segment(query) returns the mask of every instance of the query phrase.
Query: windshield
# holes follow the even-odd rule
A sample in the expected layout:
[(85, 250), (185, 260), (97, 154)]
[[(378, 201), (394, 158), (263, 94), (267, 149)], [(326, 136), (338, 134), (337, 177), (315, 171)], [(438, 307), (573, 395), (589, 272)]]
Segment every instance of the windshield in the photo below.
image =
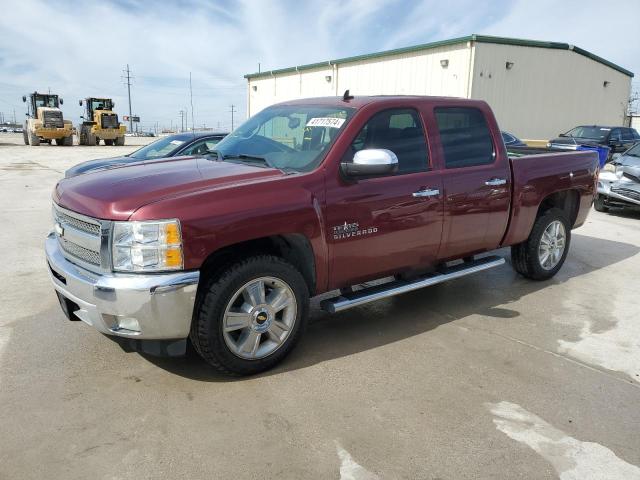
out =
[(92, 111), (97, 110), (112, 110), (112, 101), (109, 99), (99, 99), (95, 98), (90, 100), (91, 104), (91, 109)]
[(36, 108), (42, 107), (57, 108), (58, 106), (58, 95), (36, 95), (35, 98), (35, 104)]
[(175, 151), (182, 146), (186, 141), (178, 139), (174, 137), (164, 137), (137, 150), (129, 155), (129, 157), (143, 160), (148, 159), (163, 158), (171, 155)]
[(624, 153), (624, 156), (629, 156), (636, 157), (640, 158), (640, 143), (638, 143), (632, 147)]
[(264, 164), (285, 170), (292, 170), (300, 172), (313, 170), (321, 161), (328, 149), (353, 114), (354, 108), (337, 106), (290, 105), (288, 106), (275, 106), (267, 108), (248, 120), (218, 144), (216, 149), (225, 160)]
[(567, 136), (571, 137), (598, 140), (600, 141), (605, 140), (611, 129), (610, 128), (593, 126), (580, 126), (573, 129), (566, 133)]

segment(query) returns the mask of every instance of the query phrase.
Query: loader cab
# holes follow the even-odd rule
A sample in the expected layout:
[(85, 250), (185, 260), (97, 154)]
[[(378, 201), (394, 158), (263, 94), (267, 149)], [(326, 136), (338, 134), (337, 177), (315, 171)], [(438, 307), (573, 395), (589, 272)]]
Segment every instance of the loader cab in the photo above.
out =
[[(54, 108), (58, 109), (63, 102), (63, 101), (58, 95), (46, 94), (42, 94), (35, 92), (27, 96), (22, 96), (23, 101), (27, 104), (28, 109), (27, 115), (33, 118), (37, 117), (38, 108), (44, 107), (49, 108)], [(29, 102), (27, 103), (27, 98), (29, 99)]]
[(104, 111), (108, 112), (112, 112), (114, 107), (114, 103), (112, 99), (106, 98), (95, 98), (88, 98), (79, 101), (79, 106), (85, 106), (85, 120), (90, 121), (94, 121), (94, 115), (96, 112), (100, 112)]

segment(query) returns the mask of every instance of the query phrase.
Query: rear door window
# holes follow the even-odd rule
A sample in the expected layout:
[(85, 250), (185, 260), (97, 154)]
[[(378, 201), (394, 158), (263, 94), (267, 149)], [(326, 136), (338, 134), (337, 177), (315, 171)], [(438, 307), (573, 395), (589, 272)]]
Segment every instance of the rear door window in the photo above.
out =
[(478, 109), (465, 107), (444, 107), (435, 109), (435, 114), (443, 150), (446, 168), (456, 168), (490, 164), (494, 162), (494, 148), (489, 127), (482, 112)]

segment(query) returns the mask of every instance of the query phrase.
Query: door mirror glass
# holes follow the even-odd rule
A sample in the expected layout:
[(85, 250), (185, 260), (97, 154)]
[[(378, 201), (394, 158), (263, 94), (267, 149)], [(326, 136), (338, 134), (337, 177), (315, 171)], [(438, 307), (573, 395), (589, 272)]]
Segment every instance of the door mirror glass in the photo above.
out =
[(60, 105), (64, 105), (62, 104), (64, 103), (62, 98), (60, 98), (59, 101)]
[(366, 149), (356, 152), (352, 162), (343, 162), (341, 165), (342, 171), (346, 176), (353, 177), (359, 177), (381, 175), (387, 175), (395, 173), (398, 168), (398, 158), (392, 151), (385, 149)]

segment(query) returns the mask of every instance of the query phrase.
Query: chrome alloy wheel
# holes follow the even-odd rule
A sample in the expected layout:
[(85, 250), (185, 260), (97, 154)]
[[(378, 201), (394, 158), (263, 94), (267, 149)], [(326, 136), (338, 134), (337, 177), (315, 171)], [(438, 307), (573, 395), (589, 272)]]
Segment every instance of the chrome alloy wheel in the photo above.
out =
[(564, 252), (566, 244), (566, 234), (564, 225), (561, 221), (555, 220), (549, 224), (542, 234), (538, 250), (538, 256), (540, 264), (544, 270), (552, 270), (560, 261)]
[(280, 348), (291, 333), (297, 317), (297, 303), (296, 298), (291, 287), (281, 280), (273, 277), (261, 277), (250, 281), (237, 290), (226, 307), (223, 319), (223, 334), (226, 345), (234, 354), (243, 359), (254, 360), (266, 357)]

